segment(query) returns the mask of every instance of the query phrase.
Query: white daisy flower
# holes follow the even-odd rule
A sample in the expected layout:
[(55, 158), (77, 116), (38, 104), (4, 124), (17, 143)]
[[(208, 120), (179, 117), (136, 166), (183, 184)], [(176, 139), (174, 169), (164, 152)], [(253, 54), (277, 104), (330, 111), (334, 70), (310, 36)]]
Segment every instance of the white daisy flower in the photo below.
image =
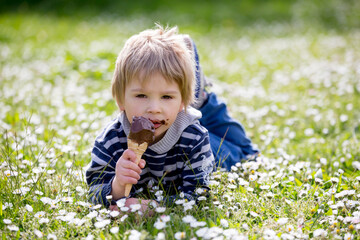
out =
[(13, 222), (9, 219), (3, 219), (3, 222), (8, 225), (12, 223)]
[(15, 232), (19, 231), (19, 228), (17, 226), (13, 225), (10, 225), (6, 227), (11, 231)]
[(186, 237), (186, 233), (184, 232), (176, 232), (174, 236), (175, 238), (175, 239), (179, 240), (187, 238)]
[(162, 221), (159, 219), (154, 223), (154, 227), (159, 230), (164, 229), (166, 227), (166, 223)]
[(141, 204), (134, 204), (130, 205), (131, 212), (135, 212), (141, 209)]
[(54, 234), (48, 234), (47, 237), (48, 240), (57, 240), (57, 236)]
[(117, 211), (111, 211), (109, 214), (110, 216), (114, 218), (118, 216), (119, 216), (120, 213)]
[(43, 233), (40, 231), (36, 229), (35, 228), (34, 233), (37, 238), (42, 238), (43, 237)]
[(186, 215), (186, 216), (182, 218), (182, 221), (186, 223), (189, 223), (197, 221), (194, 217), (190, 215)]
[(221, 219), (220, 222), (221, 226), (225, 228), (228, 228), (229, 226), (229, 224), (227, 220), (225, 219)]
[(111, 233), (113, 234), (117, 234), (119, 231), (119, 227), (112, 227), (110, 230)]
[(156, 207), (155, 211), (158, 213), (162, 213), (166, 211), (166, 207)]

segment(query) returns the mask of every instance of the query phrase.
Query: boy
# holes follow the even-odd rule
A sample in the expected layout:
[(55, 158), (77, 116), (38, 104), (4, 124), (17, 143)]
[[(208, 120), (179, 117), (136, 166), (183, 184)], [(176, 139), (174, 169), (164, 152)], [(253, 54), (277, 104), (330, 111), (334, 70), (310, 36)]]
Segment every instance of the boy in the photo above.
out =
[[(189, 106), (194, 103), (195, 69), (194, 56), (184, 40), (184, 36), (177, 34), (177, 28), (163, 29), (159, 27), (154, 30), (147, 30), (135, 35), (128, 40), (118, 57), (112, 83), (112, 93), (121, 112), (104, 130), (96, 139), (92, 154), (92, 160), (86, 172), (87, 183), (90, 187), (90, 195), (92, 202), (110, 206), (106, 196), (111, 195), (115, 201), (124, 197), (125, 184), (133, 184), (131, 198), (126, 198), (125, 207), (141, 202), (142, 212), (146, 212), (150, 202), (157, 203), (152, 200), (137, 200), (140, 194), (147, 199), (151, 199), (151, 186), (159, 187), (166, 195), (165, 201), (170, 202), (182, 195), (189, 200), (196, 197), (196, 189), (207, 189), (208, 179), (214, 167), (214, 157), (210, 146), (208, 130), (199, 124), (201, 112)], [(152, 121), (155, 127), (155, 142), (151, 144), (145, 152), (142, 159), (138, 165), (134, 163), (136, 159), (135, 153), (127, 148), (127, 138), (133, 116), (143, 116)], [(112, 205), (111, 210), (117, 210), (116, 205)]]

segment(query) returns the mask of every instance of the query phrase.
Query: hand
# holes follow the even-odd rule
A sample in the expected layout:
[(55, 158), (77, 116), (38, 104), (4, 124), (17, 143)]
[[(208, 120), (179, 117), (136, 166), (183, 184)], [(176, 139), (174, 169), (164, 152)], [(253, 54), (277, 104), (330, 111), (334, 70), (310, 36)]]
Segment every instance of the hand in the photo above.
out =
[(128, 149), (124, 151), (124, 152), (118, 161), (117, 160), (115, 171), (115, 176), (116, 174), (114, 181), (121, 186), (125, 186), (127, 184), (137, 184), (137, 183), (140, 178), (141, 169), (144, 168), (146, 163), (145, 160), (141, 159), (139, 164), (137, 166), (136, 161), (136, 155), (132, 150)]
[(124, 151), (124, 152), (120, 158), (117, 162), (115, 168), (115, 176), (112, 182), (112, 187), (111, 194), (114, 200), (124, 197), (125, 193), (125, 184), (136, 184), (140, 178), (141, 169), (145, 167), (146, 162), (142, 158), (139, 163), (140, 164), (136, 164), (136, 154), (132, 150), (128, 149)]

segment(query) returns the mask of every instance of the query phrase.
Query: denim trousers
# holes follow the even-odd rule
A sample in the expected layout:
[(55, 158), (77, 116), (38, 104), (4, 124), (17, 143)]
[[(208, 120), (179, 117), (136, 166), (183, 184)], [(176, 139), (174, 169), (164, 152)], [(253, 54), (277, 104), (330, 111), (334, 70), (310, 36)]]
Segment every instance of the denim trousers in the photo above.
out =
[(211, 148), (215, 157), (216, 167), (224, 168), (229, 171), (233, 165), (258, 153), (260, 152), (253, 146), (251, 140), (247, 137), (243, 126), (237, 121), (230, 117), (225, 103), (219, 100), (218, 99), (215, 93), (209, 93), (208, 98), (200, 109), (202, 116), (200, 122), (209, 132)]

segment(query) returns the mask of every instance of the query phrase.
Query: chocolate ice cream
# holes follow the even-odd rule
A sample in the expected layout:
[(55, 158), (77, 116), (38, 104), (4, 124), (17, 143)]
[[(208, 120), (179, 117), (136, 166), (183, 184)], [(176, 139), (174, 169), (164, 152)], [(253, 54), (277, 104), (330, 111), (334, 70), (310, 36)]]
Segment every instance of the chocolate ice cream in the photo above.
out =
[(130, 133), (128, 138), (135, 142), (139, 144), (146, 142), (149, 144), (153, 142), (155, 139), (154, 133), (155, 131), (154, 124), (148, 119), (141, 116), (139, 117), (134, 116), (132, 121)]

